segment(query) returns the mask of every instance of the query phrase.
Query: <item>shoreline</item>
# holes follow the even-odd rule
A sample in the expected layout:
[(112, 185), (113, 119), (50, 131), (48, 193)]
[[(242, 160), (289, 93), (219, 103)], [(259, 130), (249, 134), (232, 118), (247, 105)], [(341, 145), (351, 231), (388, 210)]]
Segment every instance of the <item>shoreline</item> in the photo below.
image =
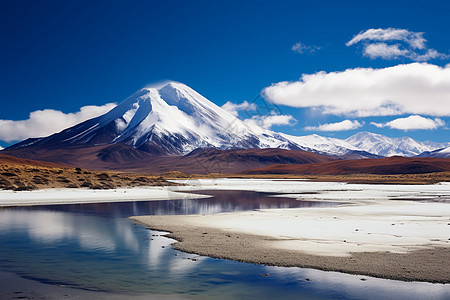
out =
[(0, 207), (22, 206), (45, 205), (74, 204), (97, 203), (125, 202), (142, 201), (179, 200), (180, 199), (198, 199), (207, 198), (211, 196), (174, 191), (167, 187), (149, 186), (147, 187), (140, 187), (120, 188), (104, 190), (78, 189), (64, 189), (58, 188), (46, 189), (42, 189), (30, 191), (20, 191), (0, 190)]
[(369, 174), (357, 173), (353, 174), (335, 175), (305, 174), (254, 174), (250, 175), (242, 174), (206, 174), (208, 175), (194, 174), (190, 175), (181, 173), (165, 177), (167, 180), (184, 180), (213, 179), (221, 179), (225, 178), (234, 179), (282, 179), (293, 180), (297, 179), (302, 180), (308, 180), (314, 182), (337, 182), (353, 184), (393, 185), (426, 185), (444, 183), (450, 183), (450, 171), (445, 172), (424, 173), (416, 174), (397, 174), (391, 175)]
[[(448, 238), (448, 215), (437, 218), (433, 216), (425, 217), (429, 211), (422, 214), (418, 205), (411, 204), (411, 211), (420, 210), (415, 217), (402, 219), (402, 204), (393, 210), (397, 212), (377, 220), (378, 216), (364, 223), (366, 217), (365, 208), (374, 209), (373, 205), (357, 206), (342, 206), (336, 210), (332, 208), (285, 209), (273, 210), (277, 213), (271, 216), (268, 210), (210, 215), (164, 216), (145, 216), (131, 217), (135, 222), (154, 230), (170, 232), (167, 236), (179, 241), (173, 244), (174, 248), (181, 251), (216, 258), (257, 264), (287, 267), (298, 267), (340, 272), (403, 281), (417, 281), (450, 284), (450, 267), (446, 263), (450, 257), (450, 244)], [(432, 224), (421, 233), (417, 232), (424, 221)], [(307, 227), (307, 231), (296, 230), (308, 224), (323, 228)], [(379, 226), (382, 222), (388, 222), (385, 230)], [(363, 214), (354, 218), (350, 215), (359, 212)], [(436, 229), (441, 229), (439, 233), (433, 234)], [(380, 208), (380, 215), (385, 207)], [(309, 218), (305, 223), (304, 218)]]
[[(349, 257), (340, 257), (311, 255), (295, 251), (278, 249), (274, 252), (264, 246), (264, 242), (274, 240), (266, 237), (239, 233), (231, 234), (224, 231), (215, 231), (208, 227), (196, 227), (169, 225), (158, 226), (141, 221), (133, 216), (132, 220), (153, 230), (170, 232), (167, 237), (178, 241), (171, 246), (178, 251), (205, 256), (213, 258), (231, 260), (241, 262), (272, 266), (309, 268), (326, 271), (330, 271), (381, 278), (385, 279), (405, 281), (415, 281), (446, 284), (450, 284), (450, 279), (448, 275), (448, 268), (442, 270), (443, 262), (448, 261), (450, 254), (450, 248), (444, 247), (439, 247), (421, 250), (417, 250), (407, 254), (400, 254), (385, 252), (372, 252), (354, 253)], [(424, 265), (421, 261), (427, 261), (428, 265)], [(232, 242), (233, 238), (241, 240)], [(228, 241), (222, 237), (229, 237)]]

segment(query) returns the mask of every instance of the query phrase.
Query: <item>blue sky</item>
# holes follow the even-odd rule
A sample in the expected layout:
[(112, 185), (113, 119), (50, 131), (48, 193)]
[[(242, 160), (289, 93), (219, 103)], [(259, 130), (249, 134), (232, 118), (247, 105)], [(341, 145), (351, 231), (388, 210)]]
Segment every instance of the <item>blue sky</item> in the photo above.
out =
[[(18, 132), (24, 126), (58, 127), (58, 117), (53, 120), (34, 112), (51, 109), (53, 114), (67, 120), (81, 118), (88, 113), (79, 111), (81, 107), (92, 106), (90, 111), (101, 111), (107, 103), (119, 102), (149, 83), (170, 79), (185, 83), (220, 106), (228, 102), (239, 104), (249, 102), (262, 93), (282, 117), (265, 124), (273, 130), (298, 135), (317, 133), (324, 136), (346, 138), (359, 131), (371, 131), (394, 137), (409, 136), (419, 140), (450, 142), (450, 90), (449, 81), (450, 47), (450, 1), (161, 1), (6, 1), (0, 2), (0, 37), (2, 41), (0, 61), (0, 147), (10, 145), (16, 132), (18, 141), (25, 137)], [(400, 97), (376, 104), (377, 97), (392, 97)], [(358, 105), (366, 101), (375, 104), (369, 107)], [(374, 82), (384, 89), (371, 90)], [(411, 72), (418, 74), (413, 80), (410, 76)], [(363, 67), (363, 75), (356, 71)]]

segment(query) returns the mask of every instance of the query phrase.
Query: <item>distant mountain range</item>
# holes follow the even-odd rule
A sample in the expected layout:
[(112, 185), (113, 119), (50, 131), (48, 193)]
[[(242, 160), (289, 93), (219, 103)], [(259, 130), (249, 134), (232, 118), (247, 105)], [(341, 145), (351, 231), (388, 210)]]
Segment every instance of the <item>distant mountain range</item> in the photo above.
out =
[[(450, 146), (450, 143), (420, 142), (417, 141), (409, 137), (393, 138), (378, 134), (367, 132), (360, 132), (344, 140), (359, 149), (381, 156), (389, 157), (390, 156), (401, 156), (410, 157), (417, 156), (421, 154), (442, 149)], [(437, 154), (435, 157), (439, 157)]]
[[(450, 143), (418, 142), (408, 137), (400, 138), (390, 138), (382, 135), (366, 132), (360, 132), (345, 140), (323, 137), (318, 135), (296, 136), (274, 132), (241, 120), (207, 99), (186, 85), (176, 82), (169, 82), (159, 87), (145, 88), (135, 93), (106, 114), (86, 121), (47, 137), (29, 139), (4, 149), (2, 153), (24, 158), (61, 162), (89, 168), (152, 170), (198, 169), (200, 161), (212, 166), (214, 162), (235, 157), (233, 171), (245, 170), (237, 164), (243, 164), (250, 168), (254, 168), (276, 163), (320, 162), (337, 159), (374, 158), (397, 155), (410, 157), (419, 156), (448, 157)], [(297, 150), (296, 155), (288, 154), (284, 150)], [(317, 154), (313, 158), (308, 152)], [(246, 153), (244, 149), (254, 149)], [(261, 152), (256, 149), (269, 149)], [(217, 169), (209, 168), (211, 172)]]

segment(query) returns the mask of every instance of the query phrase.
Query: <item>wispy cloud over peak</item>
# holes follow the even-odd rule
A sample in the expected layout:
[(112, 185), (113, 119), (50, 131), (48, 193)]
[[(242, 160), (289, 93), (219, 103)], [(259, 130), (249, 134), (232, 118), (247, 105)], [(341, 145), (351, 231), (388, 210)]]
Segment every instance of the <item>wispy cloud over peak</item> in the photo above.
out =
[(317, 126), (308, 126), (304, 128), (305, 130), (310, 131), (344, 131), (357, 129), (363, 126), (364, 122), (360, 123), (360, 122), (356, 120), (352, 121), (347, 119), (343, 121), (335, 123), (330, 123), (324, 124)]
[(369, 29), (361, 32), (353, 37), (350, 41), (346, 43), (347, 47), (363, 41), (401, 41), (405, 42), (415, 49), (425, 49), (427, 40), (423, 38), (423, 32), (412, 32), (405, 29), (399, 29), (391, 28), (383, 29), (380, 28), (376, 29)]
[(392, 45), (388, 45), (385, 43), (376, 43), (374, 44), (366, 45), (363, 55), (371, 58), (375, 58), (390, 59), (397, 58), (399, 57), (408, 55), (408, 50), (402, 49), (400, 49), (400, 45), (398, 44)]
[(273, 126), (278, 125), (285, 125), (292, 126), (296, 124), (297, 122), (295, 118), (290, 115), (279, 115), (274, 113), (270, 115), (257, 115), (243, 121), (249, 125), (257, 125), (265, 129), (269, 129)]
[[(248, 117), (243, 121), (250, 126), (255, 125), (259, 126), (265, 129), (268, 129), (276, 125), (285, 125), (292, 126), (296, 124), (296, 119), (290, 115), (280, 114), (280, 110), (273, 110), (263, 113), (259, 111), (259, 107), (253, 102), (245, 101), (239, 104), (228, 101), (222, 107), (222, 108), (236, 117), (239, 117), (239, 111), (242, 111)], [(253, 111), (256, 114), (249, 113)]]
[(300, 54), (304, 54), (306, 53), (311, 54), (321, 49), (321, 47), (312, 45), (313, 46), (307, 45), (303, 44), (305, 43), (298, 42), (292, 46), (291, 49), (293, 51)]
[(379, 29), (370, 29), (363, 31), (356, 35), (349, 41), (345, 45), (350, 46), (360, 43), (363, 45), (363, 55), (372, 59), (380, 58), (383, 59), (392, 59), (407, 58), (416, 61), (427, 61), (431, 59), (445, 59), (450, 58), (450, 56), (446, 54), (440, 53), (435, 49), (427, 48), (427, 40), (423, 37), (424, 33), (422, 32), (414, 32), (404, 29), (389, 28), (385, 29), (377, 28)]
[(439, 118), (432, 119), (423, 117), (419, 115), (413, 115), (403, 118), (399, 118), (385, 123), (381, 123), (371, 122), (371, 124), (379, 128), (387, 127), (392, 129), (396, 129), (405, 131), (412, 130), (432, 130), (441, 127), (445, 126), (445, 122)]
[(257, 107), (255, 103), (251, 103), (247, 101), (241, 102), (243, 103), (238, 104), (228, 101), (224, 104), (223, 104), (221, 108), (225, 110), (234, 116), (237, 117), (239, 113), (239, 111), (254, 111), (258, 108)]

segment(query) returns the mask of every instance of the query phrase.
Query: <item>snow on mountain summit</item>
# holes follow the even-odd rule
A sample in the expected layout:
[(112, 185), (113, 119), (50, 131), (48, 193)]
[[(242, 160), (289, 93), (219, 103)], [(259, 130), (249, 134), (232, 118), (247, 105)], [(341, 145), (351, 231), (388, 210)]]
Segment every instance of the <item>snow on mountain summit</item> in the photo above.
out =
[(346, 139), (345, 141), (358, 148), (365, 151), (382, 156), (405, 156), (409, 157), (418, 155), (424, 152), (432, 151), (441, 148), (445, 147), (446, 144), (421, 142), (415, 140), (409, 137), (392, 138), (379, 134), (367, 132), (360, 132)]
[(17, 147), (33, 145), (97, 145), (117, 143), (123, 143), (147, 152), (165, 154), (185, 154), (198, 148), (213, 147), (221, 149), (240, 148), (276, 148), (299, 149), (295, 144), (275, 133), (252, 124), (247, 124), (207, 99), (186, 85), (176, 82), (169, 82), (157, 87), (146, 87), (135, 93), (104, 115), (88, 120), (49, 137), (31, 140), (18, 144)]
[(110, 128), (108, 133), (113, 139), (101, 141), (102, 142), (123, 142), (142, 150), (172, 153), (187, 153), (197, 148), (206, 147), (229, 148), (235, 147), (250, 148), (259, 148), (260, 140), (245, 123), (236, 118), (189, 87), (183, 84), (175, 82), (170, 82), (160, 87), (144, 88), (131, 96), (109, 112), (96, 120), (96, 124), (80, 135), (71, 137), (72, 143), (83, 141), (87, 142), (91, 141), (101, 128)]

